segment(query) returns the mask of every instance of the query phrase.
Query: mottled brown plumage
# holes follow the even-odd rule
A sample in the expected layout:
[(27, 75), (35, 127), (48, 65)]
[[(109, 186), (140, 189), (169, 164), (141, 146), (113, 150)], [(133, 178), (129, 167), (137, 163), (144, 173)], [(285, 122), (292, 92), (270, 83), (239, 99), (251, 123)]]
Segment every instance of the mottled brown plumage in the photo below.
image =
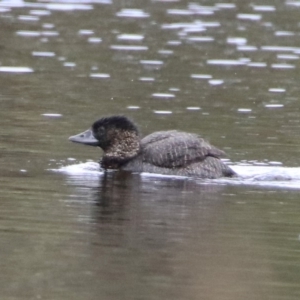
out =
[(71, 141), (100, 147), (104, 150), (104, 154), (100, 163), (102, 168), (107, 169), (120, 169), (135, 172), (145, 172), (172, 175), (193, 176), (203, 178), (217, 178), (226, 176), (231, 177), (236, 175), (234, 171), (219, 159), (225, 155), (223, 151), (211, 145), (196, 134), (177, 131), (176, 130), (155, 132), (147, 136), (140, 140), (137, 128), (130, 120), (123, 116), (114, 116), (100, 119), (93, 124), (91, 129), (85, 132), (69, 138)]

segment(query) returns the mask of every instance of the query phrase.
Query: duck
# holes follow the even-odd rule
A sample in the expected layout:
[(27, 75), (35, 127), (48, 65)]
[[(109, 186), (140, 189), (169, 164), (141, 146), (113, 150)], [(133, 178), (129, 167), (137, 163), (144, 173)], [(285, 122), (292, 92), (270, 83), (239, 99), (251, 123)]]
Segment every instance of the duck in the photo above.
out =
[(81, 133), (68, 137), (71, 142), (92, 146), (99, 147), (103, 150), (103, 155), (100, 161), (100, 167), (106, 171), (111, 169), (128, 171), (136, 173), (155, 173), (165, 175), (169, 175), (195, 177), (206, 179), (214, 179), (222, 177), (234, 177), (238, 175), (226, 164), (220, 159), (225, 156), (225, 152), (211, 145), (197, 134), (174, 130), (158, 131), (141, 138), (137, 127), (134, 122), (127, 117), (122, 115), (111, 115), (113, 116), (103, 117), (94, 122), (89, 129)]

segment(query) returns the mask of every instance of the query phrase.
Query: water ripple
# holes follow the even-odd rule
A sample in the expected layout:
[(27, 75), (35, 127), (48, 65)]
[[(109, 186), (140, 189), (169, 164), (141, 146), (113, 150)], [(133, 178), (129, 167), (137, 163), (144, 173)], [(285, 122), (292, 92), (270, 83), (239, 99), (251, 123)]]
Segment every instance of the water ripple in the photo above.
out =
[(4, 66), (0, 66), (0, 72), (15, 73), (31, 73), (35, 71), (31, 68), (27, 67), (20, 67)]

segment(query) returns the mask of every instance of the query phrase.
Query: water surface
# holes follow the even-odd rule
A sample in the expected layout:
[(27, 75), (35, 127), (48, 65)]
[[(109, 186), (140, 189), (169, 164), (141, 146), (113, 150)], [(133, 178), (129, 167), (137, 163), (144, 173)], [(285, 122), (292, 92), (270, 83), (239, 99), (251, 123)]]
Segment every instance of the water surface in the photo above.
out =
[[(0, 2), (0, 64), (1, 206), (0, 211), (1, 259), (0, 294), (2, 299), (200, 299), (300, 299), (299, 241), (299, 109), (299, 1), (249, 3), (240, 0), (224, 2), (216, 1), (86, 1), (30, 2), (5, 0)], [(228, 154), (230, 163), (241, 176), (240, 180), (220, 180), (214, 181), (110, 172), (105, 175), (95, 165), (101, 154), (99, 150), (72, 144), (66, 140), (69, 136), (88, 128), (99, 116), (125, 113), (138, 124), (143, 136), (157, 130), (177, 129), (198, 133)]]

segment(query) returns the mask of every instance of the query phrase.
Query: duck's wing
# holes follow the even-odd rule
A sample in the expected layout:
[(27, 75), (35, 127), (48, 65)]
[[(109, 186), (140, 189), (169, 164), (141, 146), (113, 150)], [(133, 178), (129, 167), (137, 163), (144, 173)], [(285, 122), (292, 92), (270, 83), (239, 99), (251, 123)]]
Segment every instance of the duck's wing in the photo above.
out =
[(155, 132), (147, 136), (141, 140), (142, 151), (143, 157), (143, 161), (160, 167), (171, 168), (184, 167), (189, 165), (190, 163), (202, 161), (208, 156), (219, 158), (226, 155), (223, 151), (216, 148), (195, 134), (176, 131), (165, 131)]

